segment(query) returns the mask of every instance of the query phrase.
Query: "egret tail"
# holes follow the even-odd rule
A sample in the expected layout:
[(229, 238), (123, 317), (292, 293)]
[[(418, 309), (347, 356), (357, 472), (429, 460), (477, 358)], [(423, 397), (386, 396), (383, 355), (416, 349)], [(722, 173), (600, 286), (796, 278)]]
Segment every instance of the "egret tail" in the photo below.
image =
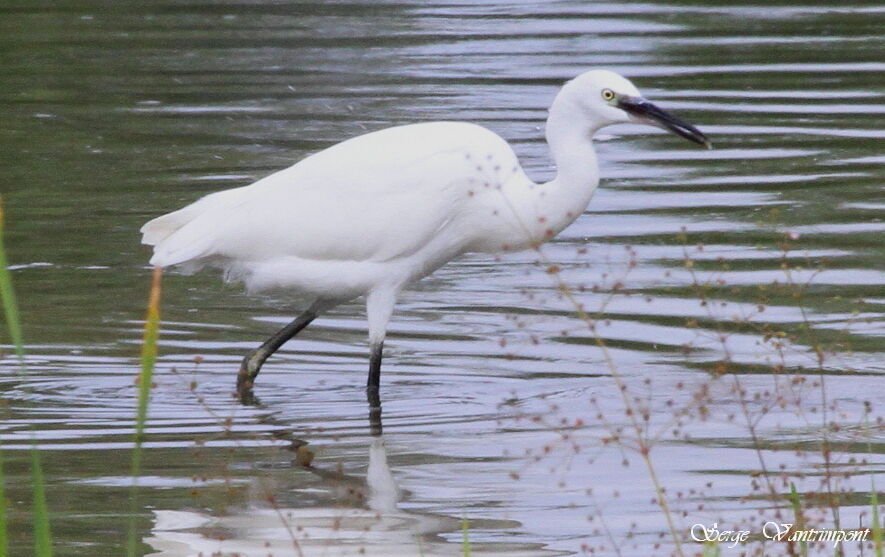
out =
[(212, 223), (225, 213), (236, 207), (246, 187), (242, 187), (210, 194), (181, 209), (156, 218), (146, 223), (141, 229), (143, 244), (154, 246), (154, 254), (150, 261), (151, 264), (165, 267), (191, 261), (210, 255), (215, 238)]

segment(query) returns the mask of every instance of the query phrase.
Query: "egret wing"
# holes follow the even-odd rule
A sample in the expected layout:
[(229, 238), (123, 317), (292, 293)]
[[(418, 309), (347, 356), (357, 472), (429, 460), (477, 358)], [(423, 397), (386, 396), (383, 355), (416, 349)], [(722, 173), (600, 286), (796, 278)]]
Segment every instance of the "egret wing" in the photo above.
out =
[(486, 129), (469, 124), (443, 122), (391, 128), (352, 139), (307, 158), (298, 163), (246, 187), (214, 194), (164, 218), (173, 225), (184, 219), (185, 223), (158, 242), (152, 262), (165, 266), (211, 256), (250, 261), (292, 256), (317, 260), (384, 261), (415, 253), (460, 214), (466, 196), (485, 179), (489, 168), (515, 162), (515, 155), (501, 138)]

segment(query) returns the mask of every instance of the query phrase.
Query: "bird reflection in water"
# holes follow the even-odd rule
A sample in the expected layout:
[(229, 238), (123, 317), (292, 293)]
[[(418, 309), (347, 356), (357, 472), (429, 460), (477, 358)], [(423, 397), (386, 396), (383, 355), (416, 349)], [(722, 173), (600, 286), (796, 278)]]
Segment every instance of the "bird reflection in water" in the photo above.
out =
[[(227, 508), (216, 517), (204, 511), (156, 510), (151, 535), (143, 541), (154, 549), (152, 557), (195, 557), (201, 555), (235, 555), (239, 557), (376, 555), (381, 556), (430, 556), (460, 554), (461, 517), (401, 510), (398, 506), (408, 492), (400, 488), (390, 467), (383, 429), (380, 405), (370, 405), (368, 424), (369, 438), (367, 471), (365, 477), (343, 472), (339, 465), (316, 462), (311, 445), (289, 430), (274, 434), (275, 439), (289, 441), (288, 449), (294, 453), (289, 470), (296, 470), (295, 474), (265, 473), (250, 492), (250, 501), (244, 506)], [(555, 554), (536, 545), (501, 543), (473, 544), (473, 552), (478, 555), (538, 556)], [(496, 520), (471, 521), (471, 528), (512, 530), (520, 525), (516, 522)], [(276, 428), (281, 424), (270, 417), (261, 421)], [(318, 481), (312, 483), (299, 471), (307, 471)], [(443, 536), (454, 533), (455, 542), (449, 542)], [(276, 464), (270, 470), (280, 470)]]

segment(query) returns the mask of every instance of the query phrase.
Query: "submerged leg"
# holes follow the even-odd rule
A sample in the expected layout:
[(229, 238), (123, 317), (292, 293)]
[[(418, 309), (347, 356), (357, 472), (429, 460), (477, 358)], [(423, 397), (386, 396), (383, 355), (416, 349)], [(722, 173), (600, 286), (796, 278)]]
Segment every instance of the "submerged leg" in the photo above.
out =
[(396, 292), (392, 290), (374, 291), (367, 296), (367, 312), (369, 327), (370, 361), (367, 385), (367, 396), (370, 408), (380, 408), (381, 404), (380, 397), (380, 377), (383, 346), (387, 326), (391, 316), (396, 299)]
[(328, 307), (317, 301), (299, 316), (268, 339), (258, 348), (252, 351), (244, 357), (237, 379), (237, 392), (242, 397), (251, 390), (255, 379), (265, 361), (285, 343), (292, 338), (314, 320), (322, 310)]

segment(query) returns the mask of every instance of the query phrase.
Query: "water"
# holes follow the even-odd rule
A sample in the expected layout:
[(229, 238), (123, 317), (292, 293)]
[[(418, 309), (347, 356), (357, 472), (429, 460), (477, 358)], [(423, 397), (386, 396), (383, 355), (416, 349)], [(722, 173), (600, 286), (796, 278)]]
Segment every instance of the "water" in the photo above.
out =
[[(603, 66), (630, 75), (647, 96), (700, 126), (717, 146), (708, 152), (673, 136), (631, 126), (608, 129), (597, 141), (604, 181), (585, 215), (542, 251), (589, 310), (607, 315), (598, 328), (618, 375), (652, 415), (652, 431), (663, 432), (651, 455), (684, 536), (693, 523), (736, 524), (772, 503), (752, 487), (764, 462), (776, 478), (782, 467), (804, 493), (819, 494), (821, 414), (844, 425), (830, 436), (838, 469), (882, 470), (882, 429), (863, 433), (863, 401), (881, 406), (883, 361), (882, 117), (881, 7), (874, 3), (736, 6), (729, 3), (446, 2), (250, 3), (8, 2), (0, 9), (0, 149), (9, 256), (23, 313), (28, 369), (19, 374), (8, 346), (3, 361), (3, 447), (13, 555), (30, 551), (28, 447), (42, 448), (56, 555), (118, 555), (125, 542), (135, 375), (150, 270), (136, 230), (147, 220), (215, 190), (242, 185), (357, 133), (408, 122), (456, 118), (481, 123), (511, 141), (532, 176), (543, 181), (553, 174), (540, 126), (559, 84), (588, 67)], [(161, 347), (138, 504), (140, 552), (168, 557), (225, 551), (247, 555), (294, 554), (292, 535), (306, 554), (460, 555), (463, 517), (475, 552), (538, 555), (555, 553), (670, 554), (667, 528), (642, 458), (606, 439), (629, 423), (606, 357), (535, 253), (503, 257), (469, 256), (449, 265), (404, 295), (392, 324), (383, 380), (384, 438), (371, 438), (364, 393), (367, 347), (361, 306), (347, 304), (312, 326), (268, 363), (255, 389), (261, 405), (243, 408), (230, 396), (241, 355), (292, 316), (283, 296), (249, 297), (210, 274), (165, 277)], [(868, 506), (869, 474), (842, 481), (841, 518), (851, 528)], [(814, 281), (802, 301), (769, 285), (786, 279), (778, 244), (791, 233), (793, 279)], [(768, 327), (800, 336), (783, 354), (760, 340)], [(684, 260), (688, 252), (698, 281), (723, 281), (702, 306)], [(807, 331), (827, 345), (844, 344), (819, 370)], [(293, 463), (292, 441), (308, 442), (316, 456), (311, 470)], [(757, 453), (741, 411), (760, 416)], [(727, 350), (733, 375), (709, 379)], [(781, 408), (765, 391), (803, 400)], [(744, 406), (734, 391), (734, 377), (751, 396)], [(796, 375), (774, 376), (773, 364)], [(291, 534), (280, 517), (292, 516)]]

